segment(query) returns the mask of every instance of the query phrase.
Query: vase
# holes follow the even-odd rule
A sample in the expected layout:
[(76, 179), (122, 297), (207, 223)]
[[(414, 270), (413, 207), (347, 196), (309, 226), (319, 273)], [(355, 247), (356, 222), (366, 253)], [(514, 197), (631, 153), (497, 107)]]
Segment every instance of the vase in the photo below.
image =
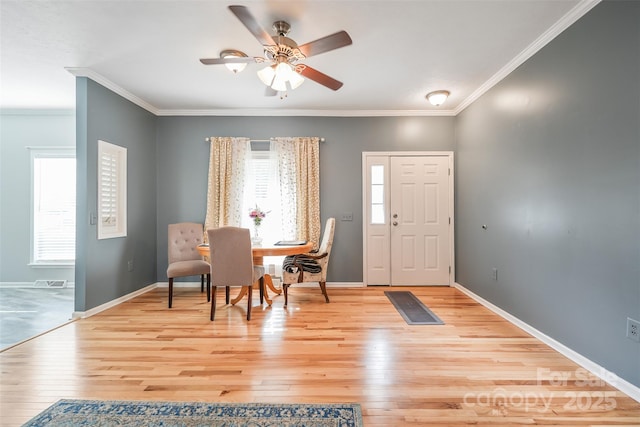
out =
[(252, 245), (253, 246), (261, 246), (262, 240), (262, 239), (259, 235), (259, 228), (256, 224), (256, 226), (254, 226), (254, 234), (251, 239)]

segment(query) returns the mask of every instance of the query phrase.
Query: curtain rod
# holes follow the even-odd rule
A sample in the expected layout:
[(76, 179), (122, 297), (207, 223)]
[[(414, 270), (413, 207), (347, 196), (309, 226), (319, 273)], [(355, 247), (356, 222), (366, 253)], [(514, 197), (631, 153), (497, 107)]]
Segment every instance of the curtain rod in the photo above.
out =
[[(250, 142), (269, 142), (272, 140), (270, 139), (251, 139)], [(318, 139), (321, 142), (325, 142), (325, 138), (323, 137), (322, 137)], [(207, 137), (206, 139), (205, 137), (205, 142), (210, 142), (211, 140), (211, 138)]]

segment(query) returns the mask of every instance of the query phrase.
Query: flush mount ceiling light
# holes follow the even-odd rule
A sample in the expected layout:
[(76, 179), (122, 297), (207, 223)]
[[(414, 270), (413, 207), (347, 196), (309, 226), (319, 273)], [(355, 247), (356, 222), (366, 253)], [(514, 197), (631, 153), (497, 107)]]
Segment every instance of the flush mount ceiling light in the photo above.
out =
[[(220, 58), (230, 59), (237, 58), (247, 58), (246, 54), (240, 51), (236, 50), (223, 50), (220, 54)], [(245, 63), (240, 63), (226, 62), (225, 65), (228, 69), (234, 73), (242, 72), (247, 65), (246, 61)]]
[(445, 90), (440, 90), (438, 91), (430, 92), (430, 93), (426, 95), (426, 97), (431, 104), (435, 106), (438, 106), (445, 102), (448, 97), (450, 94), (450, 92)]

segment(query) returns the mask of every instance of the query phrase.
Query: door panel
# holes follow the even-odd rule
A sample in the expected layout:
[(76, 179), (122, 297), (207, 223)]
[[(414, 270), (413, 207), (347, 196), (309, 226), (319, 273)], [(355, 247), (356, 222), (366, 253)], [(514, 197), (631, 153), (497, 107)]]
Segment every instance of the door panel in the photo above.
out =
[(391, 280), (390, 265), (390, 236), (389, 213), (389, 156), (369, 156), (363, 166), (365, 171), (364, 180), (364, 200), (365, 212), (363, 218), (365, 243), (364, 247), (365, 251), (366, 271), (367, 283), (373, 285), (389, 285)]
[(450, 250), (449, 245), (449, 188), (448, 177), (449, 158), (442, 156), (419, 156), (415, 157), (391, 157), (390, 170), (391, 251), (391, 285), (449, 285)]

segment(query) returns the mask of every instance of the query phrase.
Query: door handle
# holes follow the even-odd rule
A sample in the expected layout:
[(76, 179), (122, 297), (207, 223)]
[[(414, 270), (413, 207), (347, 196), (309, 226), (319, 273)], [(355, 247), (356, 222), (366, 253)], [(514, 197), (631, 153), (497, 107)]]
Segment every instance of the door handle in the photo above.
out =
[(397, 226), (398, 224), (397, 220), (396, 222), (395, 220), (392, 224), (393, 226)]
[(398, 214), (393, 214), (393, 218), (397, 218), (398, 216)]

